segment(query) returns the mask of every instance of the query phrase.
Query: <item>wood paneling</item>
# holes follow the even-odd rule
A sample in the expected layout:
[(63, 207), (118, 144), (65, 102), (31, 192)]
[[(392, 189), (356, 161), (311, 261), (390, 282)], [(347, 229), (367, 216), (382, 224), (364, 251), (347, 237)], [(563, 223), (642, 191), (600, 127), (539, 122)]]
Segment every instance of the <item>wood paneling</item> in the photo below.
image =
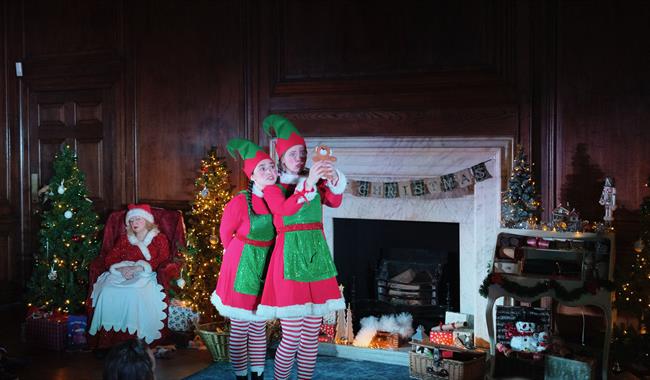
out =
[(136, 171), (136, 198), (160, 204), (192, 199), (193, 186), (200, 162), (212, 145), (224, 147), (228, 139), (245, 134), (243, 129), (244, 111), (244, 74), (242, 54), (243, 40), (241, 5), (237, 2), (218, 2), (206, 0), (193, 2), (171, 1), (151, 1), (134, 3), (132, 10), (133, 34), (128, 38), (134, 46), (134, 83), (135, 99), (133, 124)]
[[(604, 176), (613, 176), (616, 180), (618, 210), (614, 213), (619, 231), (634, 238), (628, 229), (638, 230), (638, 209), (643, 197), (650, 193), (643, 185), (650, 174), (650, 151), (647, 147), (650, 137), (650, 130), (647, 126), (650, 119), (650, 50), (645, 39), (640, 36), (650, 36), (650, 3), (643, 1), (616, 2), (610, 1), (585, 2), (577, 1), (559, 2), (557, 13), (558, 38), (557, 43), (557, 121), (558, 127), (556, 160), (557, 164), (556, 181), (558, 201), (569, 201), (589, 220), (602, 220), (603, 210), (598, 203)], [(622, 254), (630, 251), (631, 241), (619, 240)]]
[[(9, 143), (8, 138), (9, 134), (8, 111), (7, 107), (8, 95), (6, 78), (10, 73), (9, 71), (11, 67), (6, 59), (6, 53), (7, 45), (3, 43), (0, 50), (0, 89), (3, 89), (0, 93), (0, 215), (8, 213), (10, 208), (10, 165), (9, 167), (10, 158)], [(3, 3), (0, 7), (0, 21), (4, 26), (7, 20), (6, 7)], [(6, 30), (4, 27), (0, 29), (0, 41), (6, 41)]]
[(25, 59), (30, 59), (66, 55), (76, 55), (103, 52), (117, 52), (119, 40), (119, 18), (118, 12), (120, 8), (116, 6), (116, 2), (111, 0), (62, 0), (58, 1), (22, 0), (26, 20), (24, 32), (25, 36)]
[[(83, 165), (92, 194), (107, 201), (106, 208), (116, 208), (138, 200), (169, 208), (188, 208), (200, 160), (212, 145), (223, 148), (230, 137), (242, 136), (267, 144), (260, 122), (270, 111), (285, 114), (308, 136), (513, 136), (527, 148), (533, 158), (547, 213), (559, 201), (568, 201), (590, 219), (601, 219), (602, 208), (597, 204), (603, 175), (616, 176), (620, 209), (615, 213), (621, 245), (634, 238), (638, 230), (638, 206), (647, 191), (641, 185), (650, 173), (650, 151), (645, 146), (650, 139), (650, 55), (645, 36), (650, 35), (650, 5), (644, 0), (550, 1), (509, 0), (417, 1), (360, 3), (347, 1), (309, 2), (294, 0), (191, 1), (19, 0), (0, 5), (2, 54), (0, 86), (0, 217), (22, 225), (29, 220), (29, 209), (19, 200), (29, 195), (28, 161), (20, 152), (27, 148), (27, 115), (19, 115), (21, 96), (24, 110), (30, 111), (29, 95), (73, 91), (98, 91), (102, 100), (57, 101), (40, 102), (34, 117), (53, 131), (73, 122), (81, 135), (76, 144), (80, 154), (98, 162), (101, 156), (112, 155), (110, 166)], [(108, 119), (112, 126), (113, 140), (98, 140), (92, 133)], [(234, 185), (244, 182), (238, 163), (228, 158)], [(25, 78), (20, 82), (13, 76), (15, 60), (24, 61)], [(52, 154), (57, 143), (54, 134), (51, 147), (44, 144), (40, 155)], [(11, 240), (19, 248), (24, 237)], [(18, 248), (12, 251), (21, 261)]]
[(393, 2), (375, 2), (371, 8), (366, 3), (343, 1), (311, 2), (285, 0), (281, 2), (272, 20), (277, 29), (276, 39), (278, 82), (301, 80), (351, 78), (356, 80), (366, 77), (433, 72), (486, 67), (492, 64), (487, 47), (486, 31), (490, 21), (490, 3), (478, 0), (426, 2), (409, 0), (401, 2), (397, 8)]

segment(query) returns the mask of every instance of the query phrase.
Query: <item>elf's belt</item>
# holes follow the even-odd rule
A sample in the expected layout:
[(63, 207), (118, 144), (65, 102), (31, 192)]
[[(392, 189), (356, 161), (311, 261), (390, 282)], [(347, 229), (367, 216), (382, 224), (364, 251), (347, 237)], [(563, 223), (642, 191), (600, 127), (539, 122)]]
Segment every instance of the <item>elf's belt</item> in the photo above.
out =
[(239, 234), (236, 234), (236, 238), (243, 242), (243, 243), (259, 247), (269, 247), (273, 244), (273, 240), (267, 241), (253, 240)]
[(323, 224), (319, 222), (314, 223), (296, 224), (283, 226), (275, 229), (278, 234), (283, 233), (296, 231), (313, 230), (323, 230)]

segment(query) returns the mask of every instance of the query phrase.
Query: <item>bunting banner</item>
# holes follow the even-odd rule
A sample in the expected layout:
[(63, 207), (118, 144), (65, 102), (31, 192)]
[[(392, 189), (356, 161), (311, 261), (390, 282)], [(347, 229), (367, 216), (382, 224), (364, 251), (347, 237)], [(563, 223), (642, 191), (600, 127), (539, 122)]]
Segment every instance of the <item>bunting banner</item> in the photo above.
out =
[(408, 197), (417, 197), (429, 195), (434, 195), (462, 196), (469, 193), (475, 183), (484, 181), (492, 177), (485, 165), (486, 161), (465, 169), (460, 170), (454, 173), (428, 178), (416, 179), (403, 181), (381, 182), (368, 181), (349, 179), (349, 191), (352, 195), (360, 197), (389, 198)]

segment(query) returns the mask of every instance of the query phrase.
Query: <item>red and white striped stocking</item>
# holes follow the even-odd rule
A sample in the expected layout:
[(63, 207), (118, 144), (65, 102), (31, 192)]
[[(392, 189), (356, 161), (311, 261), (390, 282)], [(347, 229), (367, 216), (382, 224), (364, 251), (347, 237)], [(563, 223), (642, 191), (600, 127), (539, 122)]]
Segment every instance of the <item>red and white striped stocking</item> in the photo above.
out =
[(286, 318), (281, 320), (282, 334), (282, 338), (276, 352), (274, 368), (274, 379), (279, 380), (283, 380), (288, 379), (292, 369), (295, 356), (299, 346), (303, 319), (301, 318)]
[(231, 328), (229, 340), (229, 351), (231, 363), (236, 376), (246, 376), (248, 372), (248, 361), (250, 355), (251, 370), (259, 374), (263, 373), (266, 353), (266, 336), (265, 331), (266, 323), (263, 321), (257, 321), (253, 322), (243, 320), (231, 319)]
[(316, 363), (316, 359), (318, 350), (318, 338), (320, 327), (322, 323), (322, 317), (312, 316), (304, 316), (300, 338), (299, 347), (297, 354), (297, 362), (298, 380), (312, 379)]

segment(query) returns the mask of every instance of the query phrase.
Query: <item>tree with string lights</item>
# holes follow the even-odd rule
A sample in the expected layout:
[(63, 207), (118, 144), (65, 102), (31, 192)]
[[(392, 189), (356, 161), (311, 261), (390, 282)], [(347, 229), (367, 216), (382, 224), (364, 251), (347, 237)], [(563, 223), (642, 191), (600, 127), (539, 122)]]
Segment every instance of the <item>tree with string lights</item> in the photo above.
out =
[(217, 156), (217, 148), (213, 147), (201, 162), (200, 173), (195, 182), (195, 195), (189, 215), (188, 228), (186, 236), (186, 246), (183, 250), (186, 264), (181, 273), (181, 277), (177, 282), (181, 290), (177, 295), (186, 305), (198, 311), (202, 322), (211, 322), (219, 319), (219, 315), (210, 300), (211, 294), (215, 289), (223, 255), (223, 247), (220, 243), (218, 235), (219, 225), (225, 206), (232, 197), (232, 187), (229, 180), (229, 172), (223, 158)]
[(39, 252), (35, 256), (35, 264), (31, 278), (28, 283), (27, 299), (29, 305), (51, 311), (76, 312), (83, 310), (88, 288), (88, 267), (99, 251), (98, 232), (101, 226), (98, 222), (98, 216), (94, 210), (92, 201), (87, 197), (88, 192), (85, 183), (85, 175), (78, 169), (76, 153), (68, 146), (64, 146), (53, 161), (53, 175), (48, 186), (41, 191), (44, 209), (41, 215), (41, 227), (38, 232)]
[(521, 145), (518, 144), (513, 162), (513, 168), (508, 183), (508, 187), (502, 196), (501, 215), (502, 213), (502, 226), (509, 228), (527, 228), (537, 225), (541, 211), (539, 197), (535, 189), (535, 183), (532, 178), (531, 165), (527, 162), (527, 157)]
[(639, 319), (641, 323), (639, 333), (646, 334), (645, 319), (650, 317), (650, 226), (650, 197), (645, 197), (640, 207), (640, 238), (634, 243), (634, 261), (627, 271), (622, 277), (624, 279), (619, 286), (616, 302), (618, 309), (631, 313)]

